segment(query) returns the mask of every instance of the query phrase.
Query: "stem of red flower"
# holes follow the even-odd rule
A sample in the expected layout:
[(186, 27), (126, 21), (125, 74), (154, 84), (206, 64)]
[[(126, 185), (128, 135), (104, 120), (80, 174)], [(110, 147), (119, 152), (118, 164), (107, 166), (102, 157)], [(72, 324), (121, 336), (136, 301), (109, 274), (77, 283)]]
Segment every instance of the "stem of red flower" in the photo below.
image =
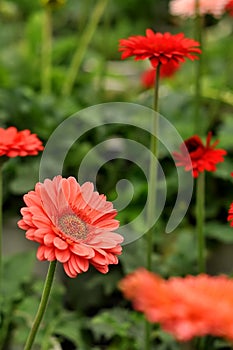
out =
[(36, 316), (35, 317), (31, 330), (28, 337), (25, 345), (24, 350), (29, 350), (31, 349), (33, 344), (39, 327), (42, 319), (45, 312), (52, 286), (57, 261), (55, 260), (50, 262), (49, 268), (47, 274), (41, 299)]
[[(153, 240), (153, 233), (154, 231), (152, 226), (156, 210), (156, 184), (157, 174), (158, 168), (157, 170), (157, 165), (154, 164), (153, 157), (158, 158), (158, 142), (156, 136), (158, 132), (158, 103), (159, 83), (160, 65), (158, 65), (156, 69), (156, 73), (154, 93), (154, 100), (153, 107), (155, 112), (154, 115), (152, 127), (150, 146), (150, 150), (152, 154), (151, 156), (149, 177), (149, 181), (148, 188), (149, 188), (148, 195), (148, 210), (147, 215), (148, 223), (149, 227), (151, 227), (147, 233), (147, 269), (150, 271), (152, 267)], [(151, 330), (152, 326), (146, 319), (145, 324), (145, 350), (151, 350)]]
[(108, 0), (99, 0), (96, 5), (91, 14), (90, 19), (81, 38), (78, 46), (75, 52), (69, 68), (63, 85), (62, 92), (64, 96), (68, 96), (71, 92), (79, 71), (82, 61), (92, 37), (96, 30), (96, 28), (101, 17), (108, 2)]
[(49, 94), (51, 91), (51, 76), (52, 46), (52, 26), (51, 9), (47, 5), (44, 10), (44, 19), (42, 25), (43, 25), (42, 30), (42, 38), (41, 59), (41, 90), (43, 94)]
[[(201, 98), (202, 94), (202, 55), (199, 55), (199, 60), (197, 60), (196, 64), (195, 85), (195, 95), (194, 114), (194, 133), (200, 132), (200, 119)], [(199, 7), (199, 0), (195, 0), (195, 37), (196, 39), (200, 44), (201, 49), (203, 50), (202, 40), (203, 22), (203, 18), (200, 14)]]
[(205, 209), (205, 172), (200, 172), (198, 178), (197, 177), (196, 190), (196, 223), (198, 242), (198, 263), (199, 273), (205, 272), (205, 242), (204, 231)]
[[(154, 163), (152, 157), (150, 163), (149, 180), (149, 186), (148, 186), (150, 190), (148, 194), (148, 210), (147, 214), (148, 224), (151, 228), (147, 234), (147, 270), (151, 270), (152, 261), (153, 243), (153, 227), (151, 227), (154, 219), (155, 214), (156, 198), (156, 189), (157, 167)], [(153, 120), (151, 136), (150, 145), (150, 150), (153, 157), (158, 158), (158, 144), (156, 135), (158, 131), (158, 101), (159, 83), (159, 79), (160, 65), (158, 65), (156, 71), (155, 85), (154, 92), (154, 100), (153, 107), (155, 111)]]

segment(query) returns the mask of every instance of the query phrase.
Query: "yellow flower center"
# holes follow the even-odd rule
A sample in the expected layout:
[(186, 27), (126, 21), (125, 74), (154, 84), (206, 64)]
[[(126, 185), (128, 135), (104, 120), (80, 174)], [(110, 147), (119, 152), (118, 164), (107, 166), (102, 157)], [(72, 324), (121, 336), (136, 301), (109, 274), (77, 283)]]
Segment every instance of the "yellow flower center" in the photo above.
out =
[(76, 240), (77, 239), (85, 239), (88, 233), (87, 227), (84, 221), (83, 221), (77, 216), (73, 214), (67, 214), (58, 219), (60, 220), (58, 222), (59, 227), (62, 231), (62, 232)]

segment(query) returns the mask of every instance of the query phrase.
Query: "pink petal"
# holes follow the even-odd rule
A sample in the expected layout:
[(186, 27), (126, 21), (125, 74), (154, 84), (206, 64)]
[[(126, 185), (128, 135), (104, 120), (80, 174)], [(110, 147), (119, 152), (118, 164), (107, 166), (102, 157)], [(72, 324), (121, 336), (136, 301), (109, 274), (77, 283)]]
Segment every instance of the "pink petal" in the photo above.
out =
[(79, 243), (75, 244), (74, 244), (70, 246), (70, 250), (75, 254), (81, 256), (85, 256), (89, 258), (91, 258), (95, 255), (94, 250), (90, 247), (86, 246), (82, 244), (77, 244)]
[(61, 249), (59, 250), (64, 250), (68, 248), (68, 244), (63, 240), (58, 237), (56, 237), (53, 242), (56, 248)]
[(96, 264), (91, 262), (92, 265), (100, 272), (104, 274), (106, 274), (109, 270), (108, 265), (104, 265), (104, 266)]
[(56, 258), (59, 262), (63, 263), (68, 261), (70, 257), (70, 252), (67, 248), (67, 250), (63, 250), (55, 249), (55, 254)]
[(70, 263), (69, 261), (65, 263), (64, 262), (63, 267), (66, 273), (69, 277), (74, 278), (77, 276), (77, 272)]
[(53, 234), (46, 234), (44, 237), (44, 244), (49, 247), (53, 246), (53, 242), (55, 237)]

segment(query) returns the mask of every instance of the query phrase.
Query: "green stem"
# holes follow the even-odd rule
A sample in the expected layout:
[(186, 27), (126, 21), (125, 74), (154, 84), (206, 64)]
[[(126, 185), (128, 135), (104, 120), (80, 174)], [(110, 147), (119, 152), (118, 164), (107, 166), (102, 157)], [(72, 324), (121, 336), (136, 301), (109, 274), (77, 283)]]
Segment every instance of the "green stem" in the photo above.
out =
[(40, 324), (42, 319), (45, 312), (51, 290), (53, 280), (55, 272), (56, 264), (57, 260), (55, 260), (51, 262), (50, 263), (43, 290), (41, 299), (39, 307), (36, 315), (30, 332), (25, 345), (24, 350), (29, 350), (31, 349), (33, 344)]
[[(158, 134), (158, 103), (159, 85), (159, 81), (160, 65), (158, 65), (156, 71), (155, 85), (154, 92), (154, 99), (153, 108), (155, 112), (154, 115), (151, 134), (150, 149), (151, 153), (151, 157), (149, 175), (149, 179), (148, 190), (149, 188), (148, 197), (148, 207), (147, 218), (149, 227), (151, 227), (147, 233), (147, 269), (150, 270), (152, 269), (152, 264), (153, 242), (153, 222), (156, 210), (156, 188), (157, 170), (158, 172), (157, 164), (155, 164), (153, 158), (158, 159), (158, 143), (156, 135)], [(145, 350), (150, 350), (151, 346), (151, 332), (152, 326), (146, 319), (145, 324)]]
[(72, 90), (80, 68), (83, 58), (86, 52), (88, 46), (96, 30), (96, 28), (101, 17), (108, 2), (108, 0), (99, 0), (93, 10), (92, 14), (83, 34), (80, 40), (79, 46), (75, 52), (65, 79), (64, 84), (62, 90), (62, 94), (65, 96), (69, 96)]
[[(194, 113), (194, 133), (198, 132), (200, 128), (200, 111), (201, 107), (202, 87), (202, 54), (200, 54), (199, 58), (196, 62), (195, 84), (195, 92)], [(199, 0), (195, 0), (195, 7), (196, 11), (195, 20), (194, 26), (195, 24), (195, 37), (196, 39), (200, 44), (201, 49), (203, 50), (203, 44), (202, 46), (203, 37), (202, 35), (203, 31), (203, 18), (200, 14), (199, 9)]]
[(198, 246), (198, 263), (199, 273), (205, 272), (205, 242), (204, 231), (205, 209), (205, 172), (201, 172), (198, 177), (197, 179), (196, 196), (196, 226), (197, 230)]
[(41, 88), (42, 94), (50, 94), (51, 92), (51, 84), (52, 52), (52, 25), (51, 10), (48, 5), (47, 7), (46, 5), (44, 12), (44, 18), (42, 30), (42, 38), (41, 59)]
[(160, 65), (158, 65), (156, 71), (156, 75), (154, 93), (154, 101), (153, 108), (155, 112), (153, 120), (151, 136), (150, 145), (151, 157), (149, 175), (149, 182), (148, 186), (149, 190), (148, 197), (148, 213), (147, 211), (148, 226), (152, 228), (147, 232), (147, 270), (151, 270), (152, 263), (153, 241), (153, 227), (151, 227), (154, 220), (155, 213), (156, 199), (156, 190), (157, 166), (154, 165), (153, 157), (158, 158), (158, 153), (157, 136), (153, 136), (158, 134), (158, 103), (159, 81), (159, 77)]

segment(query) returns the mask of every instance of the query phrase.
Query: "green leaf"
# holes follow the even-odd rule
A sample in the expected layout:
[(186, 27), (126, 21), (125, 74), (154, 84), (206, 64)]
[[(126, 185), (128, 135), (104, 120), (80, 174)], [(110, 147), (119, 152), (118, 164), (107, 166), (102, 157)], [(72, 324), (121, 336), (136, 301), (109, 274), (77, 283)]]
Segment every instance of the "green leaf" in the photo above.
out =
[(30, 252), (25, 252), (12, 256), (6, 258), (3, 263), (3, 294), (6, 300), (16, 300), (22, 294), (21, 289), (23, 284), (27, 283), (31, 280), (32, 276), (33, 269), (34, 267), (35, 255), (34, 251)]
[(209, 223), (206, 223), (205, 228), (205, 233), (208, 238), (215, 239), (221, 242), (226, 243), (233, 243), (233, 228), (228, 225), (230, 224), (221, 224), (217, 222), (213, 222)]

